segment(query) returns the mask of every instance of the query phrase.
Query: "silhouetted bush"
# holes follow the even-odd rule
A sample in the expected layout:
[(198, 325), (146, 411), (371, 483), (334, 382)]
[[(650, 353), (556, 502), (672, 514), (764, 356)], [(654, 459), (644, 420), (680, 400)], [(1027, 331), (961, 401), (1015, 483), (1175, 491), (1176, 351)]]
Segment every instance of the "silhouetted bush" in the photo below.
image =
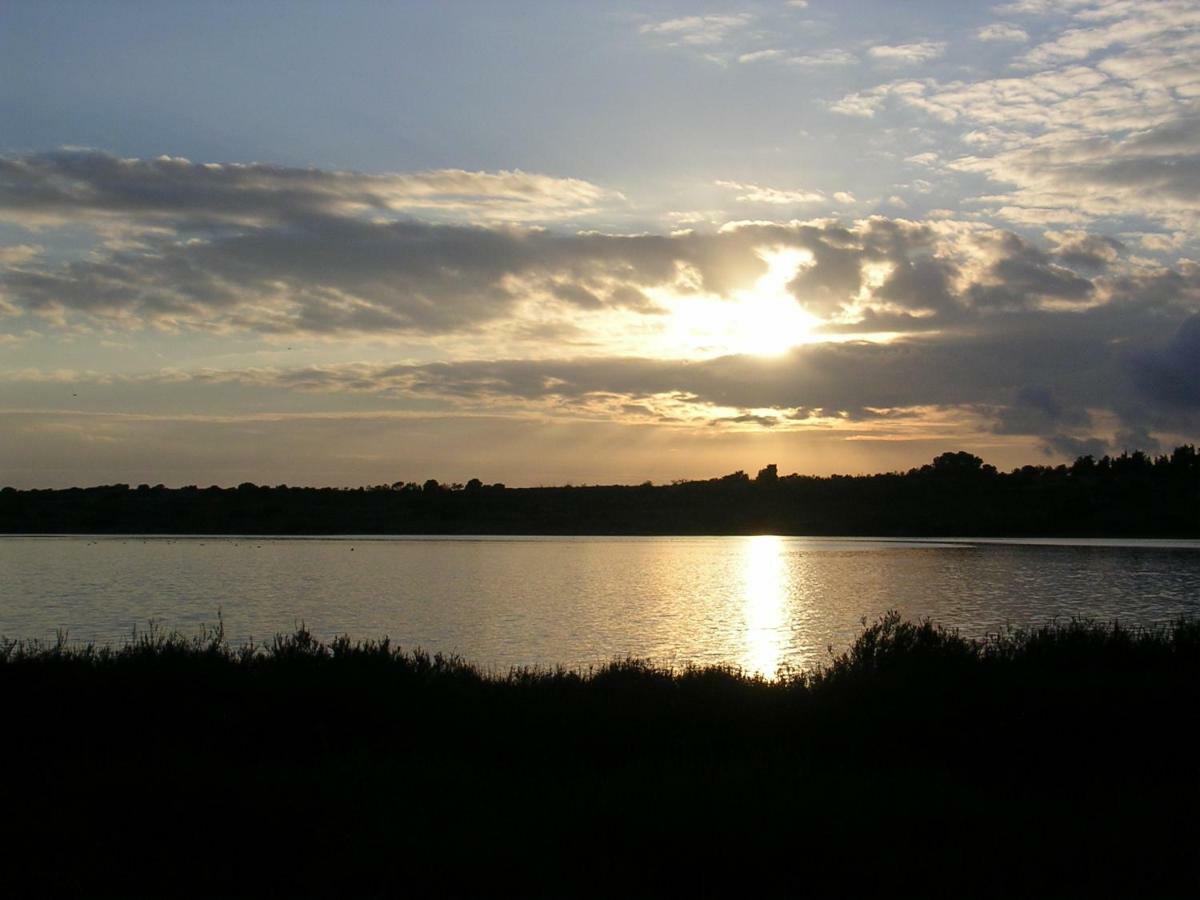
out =
[(1143, 629), (1075, 622), (971, 641), (928, 622), (909, 623), (892, 614), (868, 626), (853, 645), (820, 669), (769, 682), (726, 667), (668, 668), (630, 659), (585, 672), (529, 669), (487, 674), (458, 658), (403, 650), (387, 640), (320, 642), (303, 628), (257, 646), (230, 647), (219, 627), (192, 638), (150, 630), (121, 647), (5, 641), (0, 646), (0, 703), (5, 713), (2, 843), (9, 896), (362, 896), (794, 895), (839, 896), (1196, 896), (1200, 774), (1191, 726), (1200, 700), (1200, 622)]

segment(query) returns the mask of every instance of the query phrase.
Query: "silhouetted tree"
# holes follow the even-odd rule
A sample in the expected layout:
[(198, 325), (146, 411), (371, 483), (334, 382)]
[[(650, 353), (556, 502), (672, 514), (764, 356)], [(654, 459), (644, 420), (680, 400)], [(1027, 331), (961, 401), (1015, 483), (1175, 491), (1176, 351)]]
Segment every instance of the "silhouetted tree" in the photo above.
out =
[(755, 482), (762, 484), (773, 484), (777, 482), (778, 478), (777, 464), (769, 464), (757, 472)]
[(486, 485), (474, 477), (460, 490), (448, 490), (436, 480), (375, 485), (369, 489), (272, 487), (245, 482), (232, 489), (190, 486), (178, 489), (120, 484), (60, 490), (0, 490), (0, 532), (23, 533), (690, 533), (888, 534), (1200, 536), (1200, 463), (1194, 446), (1187, 445), (1154, 457), (1140, 452), (1075, 460), (1070, 466), (1024, 466), (1002, 475), (970, 452), (945, 452), (926, 465), (908, 472), (860, 476), (780, 476), (774, 463), (761, 468), (752, 482), (743, 470), (703, 481), (676, 481), (667, 485), (559, 487), (508, 489), (501, 483)]
[(981, 458), (964, 451), (946, 452), (941, 454), (932, 461), (932, 468), (935, 473), (950, 475), (974, 474), (982, 471), (984, 462)]

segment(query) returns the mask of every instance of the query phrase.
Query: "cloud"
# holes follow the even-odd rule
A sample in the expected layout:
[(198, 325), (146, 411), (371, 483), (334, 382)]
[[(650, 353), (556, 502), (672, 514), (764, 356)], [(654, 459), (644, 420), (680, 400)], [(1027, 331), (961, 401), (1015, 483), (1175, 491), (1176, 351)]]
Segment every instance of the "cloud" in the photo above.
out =
[(937, 152), (927, 151), (905, 157), (905, 162), (907, 162), (923, 166), (933, 166), (940, 160)]
[(845, 95), (839, 100), (831, 103), (829, 107), (831, 111), (844, 115), (867, 118), (871, 118), (883, 107), (890, 93), (890, 85)]
[(1137, 385), (1143, 396), (1152, 403), (1174, 409), (1192, 412), (1200, 411), (1200, 313), (1182, 322), (1177, 332), (1165, 346), (1139, 355), (1131, 363)]
[(738, 62), (744, 64), (764, 61), (778, 59), (785, 55), (783, 51), (776, 49), (765, 49), (741, 54), (738, 58)]
[[(156, 195), (151, 204), (161, 227), (132, 241), (101, 245), (76, 258), (32, 256), (25, 250), (0, 266), (0, 309), (39, 317), (51, 326), (320, 335), (470, 335), (503, 324), (514, 341), (570, 330), (599, 349), (626, 339), (632, 318), (663, 318), (663, 296), (682, 309), (693, 295), (732, 301), (767, 272), (763, 254), (777, 248), (801, 251), (803, 262), (787, 286), (798, 302), (832, 333), (925, 332), (981, 320), (1000, 311), (1036, 311), (1048, 305), (1084, 306), (1105, 303), (1115, 283), (1110, 273), (1125, 251), (1119, 242), (1078, 229), (1050, 232), (1048, 248), (1004, 232), (975, 229), (950, 221), (923, 223), (877, 217), (847, 224), (832, 221), (729, 224), (717, 233), (623, 234), (560, 231), (504, 225), (464, 225), (361, 217), (355, 209), (307, 203), (278, 204), (249, 221), (215, 218), (214, 208), (243, 210), (246, 199), (201, 200), (185, 189), (174, 207)], [(743, 182), (718, 182), (745, 202), (776, 206), (824, 201), (822, 192), (772, 188)], [(92, 193), (87, 208), (102, 217), (131, 208), (135, 183), (115, 195)], [(1176, 272), (1176, 292), (1186, 291), (1196, 276), (1191, 268)], [(836, 203), (852, 203), (854, 197), (838, 192)], [(619, 314), (625, 319), (595, 319), (585, 317)], [(56, 196), (46, 202), (56, 210), (63, 204)]]
[(1077, 406), (1073, 407), (1065, 406), (1051, 390), (1038, 386), (1024, 386), (1015, 391), (1011, 403), (998, 412), (995, 432), (1003, 434), (1056, 435), (1064, 428), (1088, 428), (1093, 424), (1087, 410)]
[[(42, 261), (11, 250), (0, 273), (0, 302), (61, 324), (80, 316), (122, 327), (333, 334), (442, 333), (473, 328), (511, 314), (518, 304), (532, 302), (586, 309), (616, 308), (655, 311), (642, 289), (675, 284), (682, 265), (697, 274), (699, 287), (720, 295), (754, 280), (764, 267), (746, 233), (714, 236), (563, 234), (506, 225), (456, 225), (362, 217), (339, 191), (331, 202), (322, 191), (289, 192), (283, 199), (257, 181), (243, 186), (241, 173), (218, 173), (223, 189), (208, 193), (209, 167), (170, 164), (171, 188), (163, 187), (160, 167), (120, 164), (118, 186), (94, 190), (85, 178), (61, 185), (36, 166), (10, 166), (3, 196), (24, 215), (43, 218), (81, 209), (96, 220), (139, 218), (158, 225), (135, 240), (97, 246), (86, 256)], [(328, 185), (327, 172), (305, 172), (302, 182)], [(95, 175), (90, 156), (80, 170)]]
[(1013, 0), (1015, 1), (998, 5), (992, 8), (993, 12), (1000, 15), (1044, 15), (1065, 12), (1073, 8), (1090, 5), (1095, 0)]
[(851, 65), (858, 62), (858, 58), (848, 51), (836, 48), (817, 52), (787, 57), (785, 61), (788, 65), (804, 68), (816, 68)]
[(0, 273), (0, 295), (28, 311), (50, 316), (82, 314), (134, 328), (147, 327), (325, 333), (443, 332), (475, 326), (508, 313), (525, 292), (537, 291), (573, 305), (650, 305), (635, 287), (670, 281), (675, 271), (669, 241), (599, 236), (564, 237), (519, 228), (438, 225), (413, 222), (370, 222), (346, 218), (317, 217), (282, 227), (242, 229), (198, 238), (155, 237), (132, 249), (117, 249), (57, 266), (8, 268)]
[[(870, 410), (959, 409), (988, 422), (996, 435), (1078, 436), (1092, 429), (1096, 412), (1119, 419), (1122, 427), (1195, 434), (1200, 425), (1200, 370), (1200, 267), (1120, 270), (1118, 248), (1075, 233), (1054, 234), (1048, 249), (1003, 232), (873, 219), (853, 229), (837, 225), (745, 226), (718, 236), (655, 240), (655, 249), (625, 247), (618, 256), (602, 242), (573, 248), (579, 259), (607, 254), (627, 267), (643, 252), (711, 267), (716, 258), (750, 267), (753, 246), (788, 243), (808, 248), (814, 260), (788, 285), (799, 303), (838, 322), (843, 333), (899, 332), (902, 336), (888, 343), (858, 340), (804, 345), (776, 358), (733, 356), (686, 360), (600, 355), (561, 358), (463, 359), (432, 363), (362, 364), (163, 374), (172, 383), (228, 384), (333, 395), (358, 394), (408, 401), (421, 398), (480, 413), (501, 408), (599, 418), (627, 418), (622, 406), (642, 402), (675, 422), (699, 422), (747, 415), (777, 417), (803, 407), (857, 422)], [(1069, 266), (1086, 265), (1094, 274), (1082, 275)], [(664, 264), (647, 258), (639, 264), (651, 268)]]
[[(840, 48), (830, 47), (809, 52), (800, 52), (787, 41), (788, 36), (797, 26), (796, 20), (780, 19), (777, 15), (774, 21), (759, 21), (764, 18), (771, 20), (770, 14), (760, 10), (759, 14), (744, 13), (692, 15), (641, 24), (639, 33), (669, 47), (692, 50), (706, 60), (725, 67), (735, 62), (742, 65), (772, 63), (806, 69), (816, 69), (851, 65), (858, 61), (856, 55)], [(808, 4), (795, 4), (794, 8), (802, 8)]]
[(1056, 232), (1046, 232), (1046, 237), (1055, 244), (1052, 255), (1065, 264), (1076, 269), (1089, 270), (1102, 270), (1116, 262), (1126, 249), (1122, 243), (1114, 238), (1078, 231)]
[[(726, 356), (703, 360), (667, 360), (632, 356), (553, 359), (462, 360), (427, 363), (362, 363), (234, 370), (175, 371), (137, 376), (105, 376), (101, 383), (168, 390), (174, 411), (192, 395), (183, 390), (239, 388), (239, 395), (268, 398), (248, 391), (298, 392), (325, 400), (315, 409), (338, 409), (337, 397), (373, 397), (395, 410), (437, 409), (460, 416), (509, 413), (621, 422), (655, 420), (683, 427), (698, 425), (762, 425), (774, 428), (842, 427), (901, 435), (940, 408), (999, 435), (1030, 435), (1051, 443), (1092, 438), (1099, 421), (1116, 417), (1121, 429), (1195, 434), (1200, 427), (1199, 314), (1185, 317), (1173, 333), (1153, 321), (1137, 321), (1127, 309), (1097, 307), (1082, 312), (1010, 310), (990, 328), (970, 327), (885, 343), (858, 341), (805, 345), (780, 357)], [(954, 271), (919, 273), (908, 287), (915, 291), (952, 290)], [(40, 380), (51, 387), (89, 382), (89, 377), (57, 373)], [(34, 383), (37, 373), (9, 373), (0, 383)]]
[(722, 43), (731, 33), (742, 28), (750, 22), (752, 18), (749, 14), (730, 14), (726, 15), (697, 15), (681, 17), (654, 23), (643, 24), (639, 29), (642, 34), (656, 36), (667, 40), (670, 44), (697, 47), (708, 47)]
[(0, 265), (10, 265), (29, 261), (40, 255), (45, 250), (41, 245), (19, 244), (15, 245), (0, 246)]
[[(395, 337), (458, 348), (440, 363), (371, 364), (177, 373), (174, 384), (230, 385), (325, 396), (369, 396), (378, 401), (482, 413), (496, 408), (615, 421), (642, 420), (780, 429), (823, 426), (901, 429), (897, 410), (954, 410), (992, 434), (1087, 440), (1101, 427), (1151, 435), (1200, 427), (1195, 360), (1200, 358), (1200, 265), (1184, 260), (1169, 268), (1131, 255), (1123, 241), (1082, 228), (1051, 229), (1038, 239), (952, 218), (924, 222), (878, 216), (852, 221), (740, 222), (709, 232), (614, 234), (487, 223), (453, 224), (361, 213), (366, 175), (344, 190), (336, 172), (306, 171), (295, 190), (261, 172), (220, 171), (217, 190), (207, 194), (208, 171), (197, 165), (119, 165), (116, 182), (104, 181), (85, 158), (75, 182), (34, 167), (11, 167), (3, 190), (5, 208), (37, 217), (81, 208), (86, 224), (123, 216), (154, 224), (131, 240), (100, 244), (74, 256), (9, 245), (0, 264), (0, 303), (18, 330), (41, 318), (47, 329), (214, 331), (241, 334)], [(779, 288), (817, 320), (812, 342), (776, 358), (725, 355), (704, 359), (656, 358), (645, 348), (694, 303), (736, 302), (769, 271), (768, 258), (776, 251), (791, 251), (797, 267)], [(825, 198), (816, 192), (723, 181), (749, 203), (802, 203)], [(1150, 153), (1174, 153), (1191, 133), (1178, 121), (1170, 128), (1141, 130), (1126, 139)], [(505, 356), (500, 334), (521, 346), (523, 356)], [(478, 359), (482, 345), (499, 359)]]
[(1024, 225), (1086, 223), (1099, 219), (1131, 220), (1136, 229), (1152, 224), (1180, 232), (1200, 225), (1200, 142), (1200, 72), (1193, 62), (1200, 49), (1200, 5), (1192, 0), (1166, 0), (1151, 4), (1109, 3), (1061, 9), (1072, 27), (1057, 29), (1017, 60), (1028, 74), (945, 82), (932, 78), (896, 80), (850, 93), (829, 105), (833, 112), (867, 118), (913, 110), (927, 116), (931, 127), (945, 126), (948, 147), (956, 129), (967, 151), (954, 158), (952, 151), (941, 153), (949, 170), (990, 179), (1003, 193), (996, 193), (983, 215)]
[(1009, 23), (994, 23), (977, 29), (976, 38), (981, 41), (990, 42), (1024, 42), (1029, 39), (1029, 35), (1024, 29)]
[[(1084, 456), (1100, 457), (1110, 450), (1110, 443), (1102, 438), (1088, 437), (1078, 437), (1067, 435), (1051, 435), (1046, 440), (1046, 454), (1050, 456), (1064, 456), (1072, 459)], [(1136, 446), (1146, 449), (1152, 449), (1143, 443)]]
[(784, 190), (752, 184), (721, 180), (714, 182), (717, 186), (741, 192), (736, 198), (738, 202), (776, 204), (804, 204), (820, 202), (826, 199), (824, 194), (818, 191), (800, 190)]
[(1141, 246), (1148, 250), (1155, 252), (1166, 252), (1176, 250), (1183, 246), (1187, 239), (1187, 235), (1183, 232), (1176, 232), (1172, 234), (1152, 233), (1145, 233), (1138, 235)]
[(1084, 60), (1098, 52), (1117, 45), (1133, 48), (1148, 40), (1157, 40), (1171, 34), (1195, 28), (1200, 19), (1200, 11), (1191, 0), (1163, 0), (1158, 3), (1137, 4), (1136, 9), (1127, 4), (1111, 4), (1077, 14), (1076, 20), (1086, 24), (1064, 31), (1060, 35), (1029, 50), (1017, 63), (1032, 69), (1062, 62), (1074, 62)]
[(182, 158), (126, 159), (98, 151), (68, 150), (13, 157), (0, 157), (0, 219), (25, 226), (76, 225), (96, 220), (150, 224), (185, 224), (198, 229), (216, 224), (279, 225), (320, 216), (357, 217), (393, 216), (415, 212), (449, 212), (482, 220), (539, 221), (576, 216), (617, 197), (588, 181), (512, 171), (474, 172), (454, 169), (379, 175), (256, 164), (198, 164)]
[(946, 48), (946, 42), (922, 41), (914, 43), (895, 45), (877, 45), (870, 48), (867, 53), (874, 59), (889, 63), (902, 64), (916, 64), (930, 61), (943, 55)]

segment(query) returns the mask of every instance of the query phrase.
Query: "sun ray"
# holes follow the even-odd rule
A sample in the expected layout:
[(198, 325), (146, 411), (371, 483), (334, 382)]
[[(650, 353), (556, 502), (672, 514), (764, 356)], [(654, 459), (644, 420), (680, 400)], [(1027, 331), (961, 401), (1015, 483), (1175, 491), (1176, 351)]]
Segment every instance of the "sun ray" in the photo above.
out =
[(763, 249), (758, 252), (768, 269), (750, 288), (733, 291), (727, 298), (706, 294), (672, 294), (657, 298), (671, 313), (664, 329), (663, 339), (674, 351), (693, 356), (736, 354), (775, 356), (812, 339), (813, 328), (820, 320), (804, 309), (789, 290), (788, 285), (802, 268), (812, 264), (812, 255), (806, 249)]

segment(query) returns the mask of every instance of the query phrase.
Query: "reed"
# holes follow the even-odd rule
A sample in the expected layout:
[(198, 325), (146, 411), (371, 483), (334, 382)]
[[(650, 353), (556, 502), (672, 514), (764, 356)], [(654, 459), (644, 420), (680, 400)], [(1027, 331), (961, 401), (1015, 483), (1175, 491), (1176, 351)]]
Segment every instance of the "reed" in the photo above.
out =
[(728, 667), (667, 667), (628, 658), (589, 670), (523, 668), (489, 673), (458, 657), (403, 648), (387, 639), (322, 641), (302, 627), (259, 644), (231, 645), (221, 624), (191, 636), (151, 627), (116, 645), (0, 640), (0, 698), (6, 722), (0, 839), (13, 892), (96, 896), (697, 895), (701, 894), (998, 896), (1195, 895), (1200, 767), (1191, 731), (1200, 700), (1200, 621), (1182, 620), (1150, 628), (1075, 620), (970, 639), (930, 622), (907, 622), (894, 613), (865, 625), (856, 641), (820, 668), (768, 680)]

